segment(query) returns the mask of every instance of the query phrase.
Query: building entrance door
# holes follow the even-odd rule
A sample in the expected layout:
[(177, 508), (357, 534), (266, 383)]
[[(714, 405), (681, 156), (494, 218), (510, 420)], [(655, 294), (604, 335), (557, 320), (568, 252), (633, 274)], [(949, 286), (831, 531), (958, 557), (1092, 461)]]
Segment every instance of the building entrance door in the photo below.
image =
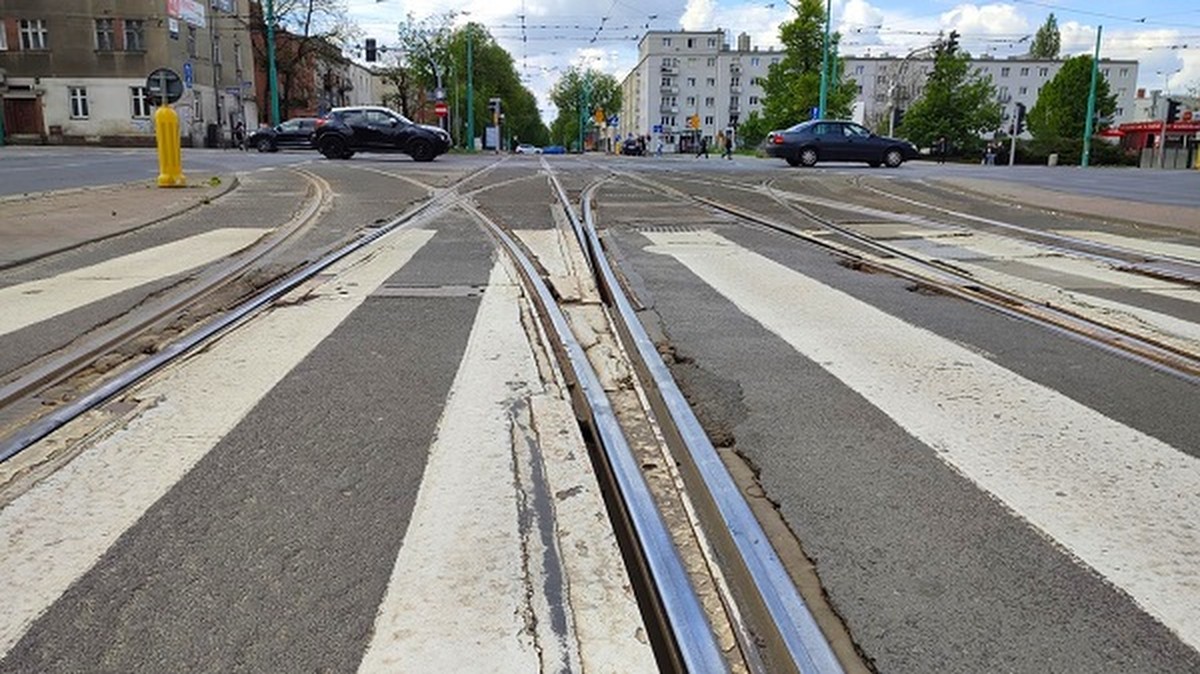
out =
[(5, 98), (3, 109), (5, 133), (9, 135), (43, 135), (40, 100), (36, 98)]

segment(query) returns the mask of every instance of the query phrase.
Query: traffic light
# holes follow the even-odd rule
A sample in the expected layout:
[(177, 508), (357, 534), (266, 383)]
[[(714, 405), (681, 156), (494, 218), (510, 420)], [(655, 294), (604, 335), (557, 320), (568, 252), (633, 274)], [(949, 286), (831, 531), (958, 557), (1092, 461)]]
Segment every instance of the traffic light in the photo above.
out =
[(490, 98), (488, 104), (488, 109), (491, 114), (493, 121), (493, 126), (499, 126), (501, 115), (501, 98)]
[(371, 38), (367, 38), (365, 41), (365, 60), (368, 62), (373, 62), (377, 61), (377, 43), (375, 39)]
[(1177, 122), (1179, 120), (1180, 108), (1180, 102), (1168, 98), (1167, 103), (1166, 122), (1169, 124)]
[(901, 108), (897, 107), (892, 109), (892, 128), (899, 128), (903, 121), (905, 110)]
[(1016, 103), (1016, 118), (1014, 124), (1014, 135), (1019, 135), (1025, 132), (1026, 110), (1026, 106), (1022, 103)]
[(946, 48), (946, 52), (951, 55), (954, 55), (958, 47), (958, 42), (960, 35), (957, 31), (952, 30), (949, 34)]

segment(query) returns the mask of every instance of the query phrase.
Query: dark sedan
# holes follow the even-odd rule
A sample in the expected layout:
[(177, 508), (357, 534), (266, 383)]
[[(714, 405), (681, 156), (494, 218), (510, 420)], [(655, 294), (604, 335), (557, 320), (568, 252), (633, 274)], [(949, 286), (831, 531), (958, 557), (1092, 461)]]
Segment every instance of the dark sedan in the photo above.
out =
[(313, 118), (292, 118), (274, 127), (263, 127), (252, 133), (247, 139), (247, 147), (255, 148), (260, 152), (275, 152), (282, 148), (314, 149), (313, 138), (317, 120)]
[(767, 135), (764, 151), (770, 156), (784, 159), (792, 166), (812, 166), (820, 161), (864, 162), (873, 167), (884, 165), (893, 168), (900, 166), (904, 161), (917, 158), (918, 149), (908, 141), (876, 135), (864, 127), (852, 122), (829, 120), (814, 120), (801, 123), (787, 129), (774, 131)]

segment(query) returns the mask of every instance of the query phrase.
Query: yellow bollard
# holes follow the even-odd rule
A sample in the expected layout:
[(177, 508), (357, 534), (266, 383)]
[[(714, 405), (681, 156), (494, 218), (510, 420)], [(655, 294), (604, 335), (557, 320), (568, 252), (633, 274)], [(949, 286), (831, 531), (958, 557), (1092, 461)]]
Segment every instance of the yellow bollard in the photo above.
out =
[(176, 187), (185, 185), (185, 177), (182, 172), (181, 142), (180, 137), (178, 114), (168, 105), (161, 105), (155, 113), (155, 121), (156, 143), (160, 172), (157, 182), (159, 187)]

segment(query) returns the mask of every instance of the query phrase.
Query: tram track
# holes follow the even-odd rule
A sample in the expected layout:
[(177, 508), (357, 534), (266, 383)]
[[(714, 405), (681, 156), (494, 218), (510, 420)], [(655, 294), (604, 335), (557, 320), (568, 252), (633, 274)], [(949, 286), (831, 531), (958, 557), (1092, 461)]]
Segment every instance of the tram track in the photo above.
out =
[[(1191, 382), (1200, 382), (1200, 354), (1183, 343), (1057, 305), (981, 279), (951, 263), (911, 252), (903, 248), (858, 232), (808, 207), (807, 196), (778, 190), (768, 181), (752, 186), (730, 181), (719, 182), (706, 179), (703, 184), (723, 187), (726, 193), (733, 191), (757, 199), (754, 206), (745, 205), (745, 198), (698, 196), (677, 188), (666, 181), (658, 181), (639, 174), (623, 173), (666, 196), (690, 201), (732, 216), (740, 220), (820, 247), (842, 258), (846, 264), (892, 274), (910, 281), (922, 288), (966, 300), (1019, 319), (1027, 320)], [(869, 209), (869, 216), (892, 222), (913, 223), (914, 216)], [(820, 207), (862, 213), (863, 207), (818, 199), (813, 202)], [(766, 198), (779, 210), (775, 216), (762, 213), (761, 198)], [(673, 179), (691, 182), (686, 175), (674, 174)], [(811, 231), (813, 227), (827, 235), (819, 235)], [(797, 221), (811, 227), (798, 226)]]
[(457, 179), (450, 187), (436, 192), (429, 186), (433, 196), (378, 226), (367, 227), (349, 240), (334, 246), (313, 262), (273, 278), (255, 280), (252, 291), (239, 298), (232, 308), (207, 312), (163, 342), (134, 350), (142, 352), (135, 358), (124, 357), (120, 366), (108, 368), (102, 376), (79, 385), (65, 401), (47, 405), (38, 397), (43, 391), (71, 380), (108, 354), (133, 343), (148, 331), (163, 324), (223, 288), (227, 288), (315, 222), (328, 203), (329, 191), (317, 175), (312, 176), (321, 198), (310, 203), (286, 228), (254, 245), (246, 254), (205, 271), (202, 282), (157, 304), (143, 308), (135, 317), (119, 320), (116, 324), (25, 369), (0, 390), (0, 417), (10, 418), (9, 431), (0, 437), (0, 465), (9, 460), (48, 435), (130, 387), (147, 376), (233, 328), (322, 272), (327, 267), (395, 230), (431, 218), (461, 202), (469, 193), (459, 193), (457, 187), (482, 177), (503, 162), (503, 158)]

